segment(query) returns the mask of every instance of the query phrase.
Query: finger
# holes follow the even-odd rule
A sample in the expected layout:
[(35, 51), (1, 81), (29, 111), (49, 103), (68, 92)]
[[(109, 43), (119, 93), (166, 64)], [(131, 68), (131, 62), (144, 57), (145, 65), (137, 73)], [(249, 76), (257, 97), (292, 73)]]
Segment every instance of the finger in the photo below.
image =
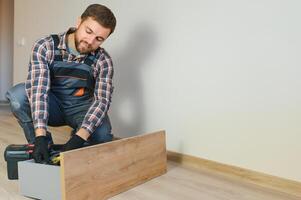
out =
[(36, 154), (34, 157), (35, 162), (37, 163), (41, 163), (42, 162), (41, 155), (40, 154)]
[(44, 153), (43, 158), (44, 156), (44, 161), (47, 162), (49, 161), (49, 153), (47, 152), (48, 153)]

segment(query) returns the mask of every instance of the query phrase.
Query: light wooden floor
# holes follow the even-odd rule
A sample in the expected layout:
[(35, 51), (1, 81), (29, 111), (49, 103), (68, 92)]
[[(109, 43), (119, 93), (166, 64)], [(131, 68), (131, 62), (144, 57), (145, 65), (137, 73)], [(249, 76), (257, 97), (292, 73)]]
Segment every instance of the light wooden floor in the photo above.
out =
[[(298, 198), (272, 191), (267, 190), (250, 184), (239, 182), (204, 171), (198, 171), (180, 166), (177, 163), (169, 162), (167, 174), (154, 179), (144, 184), (138, 186), (128, 191), (111, 198), (113, 200), (297, 200)], [(22, 131), (17, 122), (10, 113), (8, 108), (0, 105), (0, 144), (1, 156), (8, 144), (21, 144), (25, 143)], [(18, 194), (18, 181), (7, 180), (6, 163), (2, 156), (0, 170), (0, 200), (24, 200), (29, 199)], [(63, 128), (51, 128), (52, 135), (56, 143), (62, 143), (67, 140), (69, 133), (69, 129), (65, 127)]]

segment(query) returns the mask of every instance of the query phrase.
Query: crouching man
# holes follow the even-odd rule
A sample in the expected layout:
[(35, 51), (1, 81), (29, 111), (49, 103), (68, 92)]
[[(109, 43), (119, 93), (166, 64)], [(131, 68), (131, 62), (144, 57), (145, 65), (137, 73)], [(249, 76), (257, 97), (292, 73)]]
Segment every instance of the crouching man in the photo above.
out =
[(9, 90), (6, 96), (10, 103), (11, 109), (14, 115), (23, 129), (26, 138), (28, 142), (34, 144), (33, 158), (37, 163), (47, 162), (49, 158), (48, 144), (52, 143), (51, 135), (47, 130), (47, 125), (52, 126), (59, 126), (68, 125), (74, 129), (73, 134), (63, 147), (64, 151), (80, 148), (86, 143), (95, 144), (111, 141), (113, 137), (111, 133), (111, 125), (107, 113), (109, 109), (113, 90), (112, 80), (113, 76), (113, 66), (111, 57), (101, 46), (106, 39), (113, 33), (116, 25), (116, 20), (114, 15), (109, 8), (98, 4), (94, 4), (87, 7), (77, 22), (76, 27), (70, 29), (63, 33), (50, 35), (37, 40), (33, 47), (31, 52), (27, 79), (25, 83), (18, 84)]

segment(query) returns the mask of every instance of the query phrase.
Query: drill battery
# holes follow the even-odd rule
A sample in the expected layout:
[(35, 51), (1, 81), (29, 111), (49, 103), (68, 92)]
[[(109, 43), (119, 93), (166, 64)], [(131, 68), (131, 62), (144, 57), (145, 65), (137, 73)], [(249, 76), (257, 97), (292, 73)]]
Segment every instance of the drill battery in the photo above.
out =
[(20, 145), (14, 144), (10, 144), (12, 145), (7, 146), (5, 150), (4, 155), (5, 160), (7, 163), (7, 171), (8, 179), (12, 180), (17, 179), (18, 179), (18, 162), (21, 161), (32, 159), (32, 154), (34, 146), (33, 144), (24, 144)]

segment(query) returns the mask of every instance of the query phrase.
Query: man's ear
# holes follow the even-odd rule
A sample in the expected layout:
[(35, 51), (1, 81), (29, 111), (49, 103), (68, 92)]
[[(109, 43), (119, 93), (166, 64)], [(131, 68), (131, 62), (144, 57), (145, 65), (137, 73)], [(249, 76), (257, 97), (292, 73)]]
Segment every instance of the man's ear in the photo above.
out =
[(77, 20), (76, 27), (77, 28), (78, 28), (82, 21), (80, 16)]

